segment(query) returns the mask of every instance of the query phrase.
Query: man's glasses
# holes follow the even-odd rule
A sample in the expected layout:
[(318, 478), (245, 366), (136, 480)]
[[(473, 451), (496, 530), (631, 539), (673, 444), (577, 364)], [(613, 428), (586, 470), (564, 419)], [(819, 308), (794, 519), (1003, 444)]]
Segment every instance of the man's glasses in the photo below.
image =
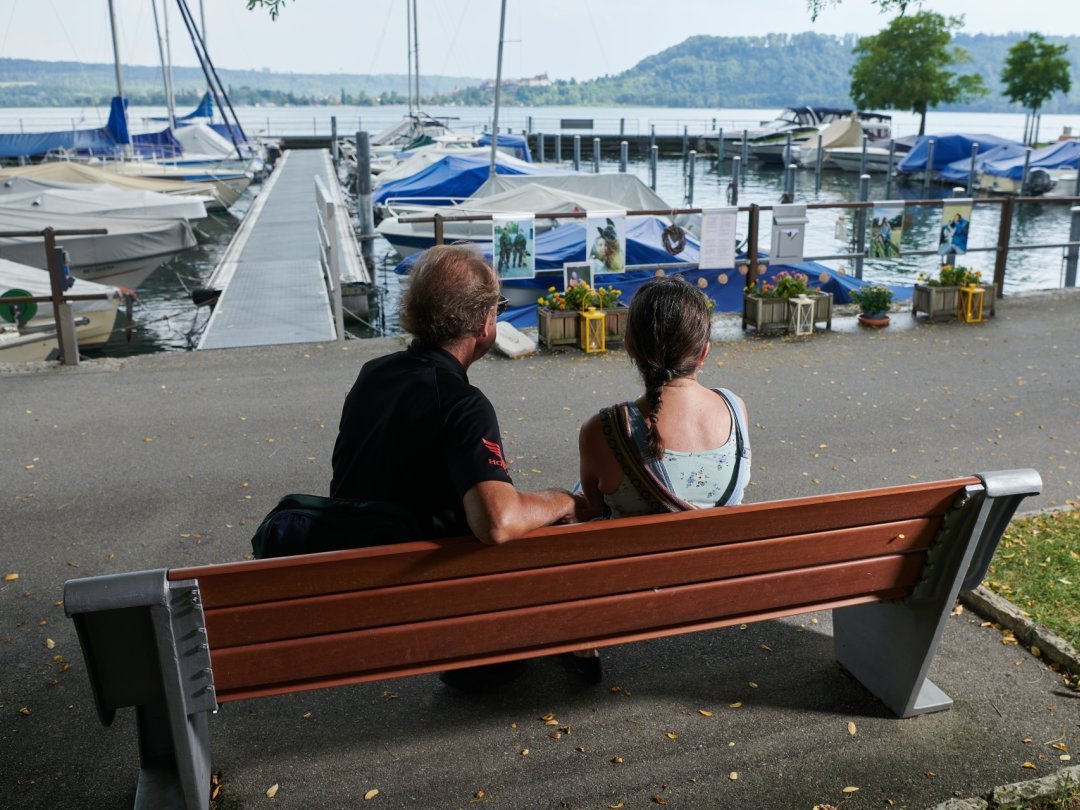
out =
[(497, 315), (503, 314), (506, 310), (509, 302), (507, 297), (500, 295), (497, 304), (496, 309)]

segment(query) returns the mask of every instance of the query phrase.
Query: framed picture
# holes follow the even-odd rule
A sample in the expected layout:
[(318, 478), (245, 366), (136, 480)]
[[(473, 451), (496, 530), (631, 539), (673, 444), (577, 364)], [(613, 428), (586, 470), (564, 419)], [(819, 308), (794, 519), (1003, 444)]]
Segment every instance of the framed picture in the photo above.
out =
[(626, 266), (626, 218), (625, 211), (596, 212), (588, 211), (586, 222), (586, 258), (592, 265), (594, 274), (611, 273), (623, 273)]
[(527, 214), (499, 214), (492, 217), (492, 261), (500, 280), (509, 279), (530, 279), (535, 277), (535, 227), (533, 215)]
[(564, 279), (563, 290), (568, 291), (582, 283), (586, 283), (590, 287), (594, 287), (594, 267), (592, 262), (564, 263)]
[(951, 254), (965, 254), (967, 250), (967, 245), (973, 206), (973, 200), (958, 200), (946, 202), (943, 206), (942, 224), (939, 235), (938, 254), (944, 256)]
[(900, 257), (900, 245), (903, 231), (905, 208), (903, 202), (881, 202), (874, 205), (869, 225), (869, 258), (876, 259), (891, 259)]

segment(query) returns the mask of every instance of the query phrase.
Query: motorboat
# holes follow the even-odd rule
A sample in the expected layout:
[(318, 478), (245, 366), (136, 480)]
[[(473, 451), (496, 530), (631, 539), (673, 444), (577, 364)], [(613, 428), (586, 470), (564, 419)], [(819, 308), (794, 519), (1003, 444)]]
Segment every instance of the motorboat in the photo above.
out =
[(136, 161), (104, 161), (90, 164), (106, 171), (128, 177), (148, 179), (160, 179), (212, 185), (213, 194), (225, 209), (231, 207), (247, 189), (255, 178), (251, 171), (224, 170), (214, 167), (192, 166), (188, 167), (163, 164), (150, 161)]
[[(58, 236), (57, 243), (68, 253), (71, 274), (77, 278), (123, 286), (135, 289), (160, 265), (176, 254), (197, 244), (190, 223), (181, 219), (141, 219), (35, 211), (23, 208), (5, 208), (0, 205), (0, 231), (43, 232), (48, 226), (58, 231), (104, 229), (107, 233)], [(0, 237), (0, 258), (44, 269), (48, 267), (43, 240), (39, 237)]]
[[(897, 174), (913, 179), (922, 179), (929, 168), (932, 178), (939, 178), (941, 171), (948, 165), (958, 161), (970, 160), (973, 146), (978, 146), (978, 153), (984, 153), (994, 148), (1004, 145), (1023, 146), (1015, 141), (990, 134), (946, 133), (940, 134), (918, 136), (914, 145), (897, 167)], [(931, 142), (933, 151), (931, 165)]]
[[(875, 113), (847, 110), (829, 109), (820, 112), (821, 123), (815, 126), (803, 127), (750, 140), (749, 152), (755, 158), (767, 164), (809, 166), (815, 165), (819, 153), (830, 149), (861, 144), (863, 137), (878, 139), (891, 137), (891, 116)], [(791, 137), (790, 145), (788, 141), (789, 133)]]
[[(1076, 176), (1080, 163), (1080, 140), (1062, 140), (1032, 151), (1022, 150), (1017, 154), (997, 157), (988, 156), (986, 160), (979, 162), (977, 186), (979, 190), (994, 194), (1022, 194), (1032, 196), (1046, 195), (1057, 196), (1072, 196), (1076, 188)], [(1025, 160), (1027, 164), (1027, 175), (1025, 184), (1024, 171)], [(1053, 194), (1060, 185), (1061, 191)]]
[(22, 207), (37, 211), (90, 215), (116, 216), (140, 219), (182, 219), (191, 222), (207, 217), (207, 205), (215, 199), (210, 196), (169, 196), (155, 191), (127, 191), (103, 184), (87, 184), (74, 188), (40, 188), (35, 181), (20, 176), (0, 180), (0, 207)]
[[(3, 304), (4, 298), (16, 293), (39, 297), (51, 295), (50, 279), (46, 271), (0, 258), (0, 362), (20, 362), (47, 359), (58, 347), (55, 326), (55, 317), (51, 302), (45, 302), (29, 305), (30, 317), (26, 319), (17, 318), (15, 306)], [(132, 294), (129, 290), (74, 278), (72, 286), (65, 292), (70, 295), (104, 295), (103, 299), (71, 301), (71, 305), (75, 322), (77, 344), (80, 350), (99, 349), (107, 343), (114, 329), (120, 305)]]
[[(865, 172), (882, 173), (889, 171), (890, 153), (892, 151), (893, 169), (903, 159), (913, 146), (917, 136), (905, 136), (898, 139), (869, 141), (866, 147)], [(861, 144), (857, 145), (826, 147), (826, 165), (830, 165), (843, 171), (860, 172), (864, 170), (863, 161), (863, 148)]]
[(197, 183), (174, 179), (160, 179), (124, 175), (98, 167), (72, 161), (49, 161), (38, 164), (16, 167), (0, 168), (0, 184), (19, 177), (23, 182), (18, 188), (22, 190), (41, 189), (76, 189), (104, 185), (122, 190), (135, 191), (152, 191), (171, 196), (200, 198), (204, 200), (211, 197), (211, 203), (206, 204), (207, 210), (220, 210), (224, 207), (214, 193), (216, 188), (210, 183)]

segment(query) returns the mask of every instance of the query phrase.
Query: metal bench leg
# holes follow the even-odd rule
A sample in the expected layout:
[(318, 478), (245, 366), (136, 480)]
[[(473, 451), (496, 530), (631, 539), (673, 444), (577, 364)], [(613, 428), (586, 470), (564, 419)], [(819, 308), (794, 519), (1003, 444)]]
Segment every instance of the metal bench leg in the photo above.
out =
[(164, 569), (71, 581), (65, 587), (65, 611), (75, 620), (99, 714), (104, 724), (110, 724), (118, 708), (136, 707), (140, 757), (140, 772), (134, 807), (138, 808), (198, 810), (209, 806), (210, 762), (208, 715), (216, 706), (204, 620), (195, 581), (168, 582)]
[(833, 610), (835, 654), (838, 662), (901, 718), (950, 708), (952, 700), (926, 677), (941, 635), (961, 588), (971, 589), (981, 581), (1002, 533), (1023, 497), (1041, 492), (1041, 479), (1033, 469), (982, 474), (983, 485), (970, 486), (952, 511), (945, 516), (940, 533), (929, 550), (923, 577), (910, 597), (896, 602), (852, 606)]

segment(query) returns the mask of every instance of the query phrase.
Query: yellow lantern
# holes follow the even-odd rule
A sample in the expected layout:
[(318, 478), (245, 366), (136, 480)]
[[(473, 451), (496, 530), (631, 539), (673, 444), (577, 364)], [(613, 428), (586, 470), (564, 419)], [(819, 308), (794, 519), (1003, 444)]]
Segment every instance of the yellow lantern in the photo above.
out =
[(597, 311), (593, 306), (580, 313), (579, 343), (582, 350), (587, 353), (606, 352), (606, 315), (604, 311)]

